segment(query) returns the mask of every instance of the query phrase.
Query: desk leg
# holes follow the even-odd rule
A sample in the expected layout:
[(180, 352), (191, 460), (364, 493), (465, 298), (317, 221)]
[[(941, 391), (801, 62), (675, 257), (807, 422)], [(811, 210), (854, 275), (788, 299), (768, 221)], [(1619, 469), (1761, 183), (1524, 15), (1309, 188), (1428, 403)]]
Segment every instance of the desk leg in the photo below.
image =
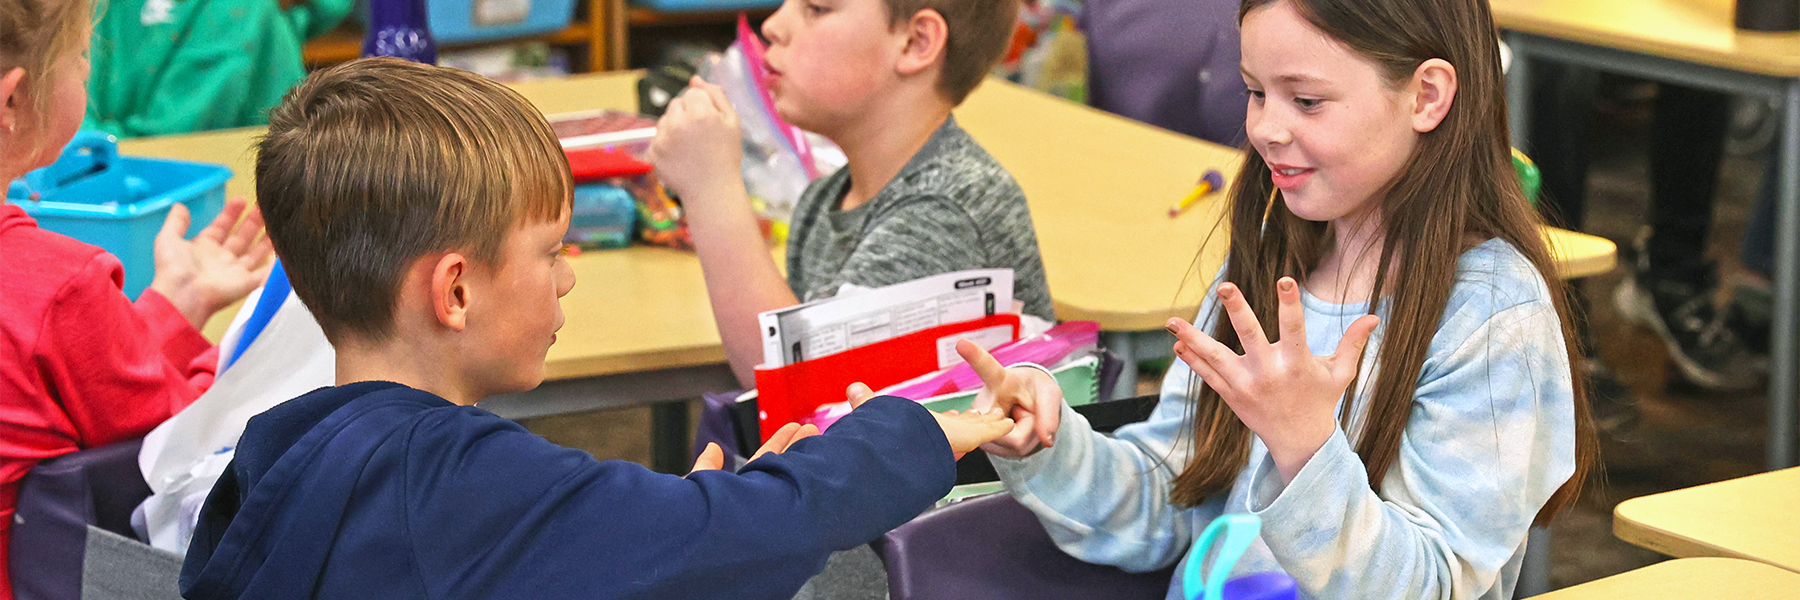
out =
[(1139, 371), (1132, 332), (1108, 331), (1102, 333), (1104, 346), (1122, 361), (1123, 365), (1113, 392), (1113, 399), (1122, 399), (1135, 397)]
[(1774, 261), (1775, 277), (1769, 392), (1768, 437), (1766, 444), (1768, 469), (1773, 470), (1795, 466), (1796, 401), (1800, 386), (1795, 374), (1800, 367), (1800, 324), (1795, 323), (1800, 306), (1800, 78), (1787, 81), (1783, 102), (1782, 118), (1783, 126), (1777, 162), (1773, 167), (1779, 169), (1777, 213), (1777, 232)]
[(652, 404), (651, 451), (652, 468), (657, 472), (675, 474), (685, 474), (692, 468), (690, 436), (691, 432), (689, 400), (678, 400)]
[(1527, 146), (1527, 133), (1529, 129), (1530, 105), (1530, 92), (1529, 87), (1530, 67), (1529, 42), (1525, 36), (1510, 32), (1505, 32), (1505, 40), (1512, 53), (1512, 58), (1506, 74), (1506, 97), (1508, 109), (1511, 146), (1529, 153)]

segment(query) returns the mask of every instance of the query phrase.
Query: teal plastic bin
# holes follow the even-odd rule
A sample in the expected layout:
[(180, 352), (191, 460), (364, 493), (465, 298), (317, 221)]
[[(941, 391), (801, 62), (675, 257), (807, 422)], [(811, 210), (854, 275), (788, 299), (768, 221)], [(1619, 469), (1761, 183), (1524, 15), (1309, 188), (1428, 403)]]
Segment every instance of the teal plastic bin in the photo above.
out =
[(186, 235), (191, 238), (205, 228), (224, 206), (226, 182), (233, 173), (223, 165), (120, 156), (114, 137), (100, 132), (85, 131), (78, 134), (64, 150), (56, 163), (29, 173), (8, 185), (7, 202), (18, 205), (36, 220), (40, 227), (102, 248), (118, 257), (125, 268), (124, 292), (134, 300), (154, 278), (153, 240), (174, 203), (185, 204), (194, 217)]

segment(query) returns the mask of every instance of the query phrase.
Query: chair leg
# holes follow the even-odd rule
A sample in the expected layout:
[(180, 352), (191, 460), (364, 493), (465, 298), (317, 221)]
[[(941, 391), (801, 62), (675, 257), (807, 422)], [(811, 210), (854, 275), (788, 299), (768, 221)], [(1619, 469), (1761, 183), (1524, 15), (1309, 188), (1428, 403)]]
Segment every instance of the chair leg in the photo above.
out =
[(1549, 577), (1550, 566), (1551, 530), (1546, 527), (1532, 527), (1529, 533), (1526, 552), (1522, 565), (1518, 583), (1515, 590), (1514, 598), (1524, 598), (1550, 592)]

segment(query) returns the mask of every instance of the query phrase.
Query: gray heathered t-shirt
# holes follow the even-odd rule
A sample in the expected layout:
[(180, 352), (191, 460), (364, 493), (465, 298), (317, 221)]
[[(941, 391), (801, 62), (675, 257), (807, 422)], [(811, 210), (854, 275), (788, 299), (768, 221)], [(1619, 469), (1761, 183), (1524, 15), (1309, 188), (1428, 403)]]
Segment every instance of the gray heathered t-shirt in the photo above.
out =
[(849, 211), (839, 209), (851, 182), (848, 167), (812, 182), (799, 200), (793, 217), (787, 257), (789, 286), (802, 302), (834, 296), (844, 283), (867, 287), (885, 286), (952, 271), (979, 268), (1010, 268), (1014, 270), (1014, 298), (1024, 303), (1024, 313), (1055, 321), (1033, 226), (1023, 192), (1010, 174), (949, 117), (889, 183), (871, 200)]

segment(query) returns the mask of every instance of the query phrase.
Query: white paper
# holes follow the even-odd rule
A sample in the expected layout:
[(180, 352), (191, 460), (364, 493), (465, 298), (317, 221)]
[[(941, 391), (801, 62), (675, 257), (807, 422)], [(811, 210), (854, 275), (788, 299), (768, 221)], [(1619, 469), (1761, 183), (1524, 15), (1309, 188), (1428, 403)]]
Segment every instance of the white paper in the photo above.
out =
[(1010, 314), (1012, 310), (1013, 273), (1011, 269), (980, 269), (947, 273), (850, 295), (825, 299), (759, 314), (764, 344), (764, 367), (778, 367), (804, 360), (819, 358), (938, 326), (977, 319), (994, 314)]

